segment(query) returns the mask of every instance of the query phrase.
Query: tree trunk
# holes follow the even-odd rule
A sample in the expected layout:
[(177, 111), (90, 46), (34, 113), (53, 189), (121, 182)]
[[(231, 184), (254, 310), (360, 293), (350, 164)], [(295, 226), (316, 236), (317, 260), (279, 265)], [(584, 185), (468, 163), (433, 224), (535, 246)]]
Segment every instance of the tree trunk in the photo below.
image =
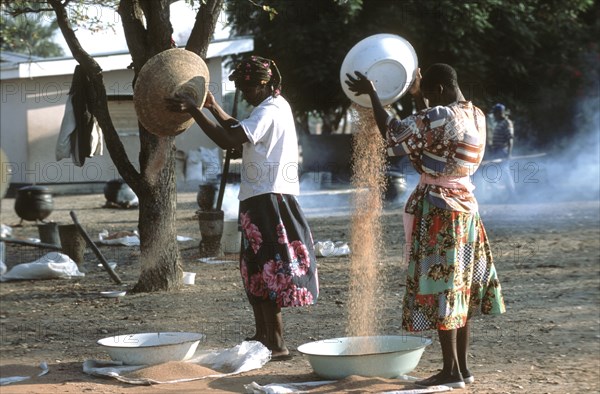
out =
[[(139, 123), (140, 141), (140, 174), (132, 187), (139, 199), (139, 210), (138, 229), (140, 237), (140, 260), (141, 270), (139, 280), (130, 292), (147, 292), (178, 289), (182, 282), (182, 271), (179, 251), (176, 239), (176, 199), (175, 150), (174, 137), (159, 137), (150, 133)], [(162, 51), (170, 48), (170, 41), (172, 30), (169, 20), (169, 1), (140, 2), (133, 0), (123, 0), (119, 5), (119, 13), (123, 20), (123, 25), (134, 66), (135, 76), (133, 82), (135, 86), (138, 73), (149, 58)]]
[[(106, 91), (102, 78), (102, 70), (92, 57), (81, 47), (68, 19), (64, 3), (59, 0), (47, 0), (57, 14), (57, 21), (73, 55), (92, 79), (97, 100), (94, 113), (104, 133), (110, 155), (120, 174), (139, 198), (139, 226), (141, 274), (131, 292), (146, 292), (176, 289), (182, 285), (182, 273), (181, 260), (176, 238), (176, 204), (177, 200), (175, 166), (175, 137), (159, 137), (151, 134), (140, 125), (140, 173), (136, 171), (129, 159), (114, 127), (108, 109)], [(121, 0), (118, 10), (123, 22), (123, 27), (132, 59), (135, 73), (134, 84), (139, 71), (151, 56), (170, 48), (172, 29), (169, 19), (169, 0), (154, 0), (150, 2), (135, 0)], [(204, 57), (214, 29), (223, 0), (207, 0), (202, 4), (188, 43), (188, 49)]]
[(131, 292), (147, 292), (176, 289), (182, 285), (182, 273), (181, 260), (176, 238), (176, 201), (177, 197), (174, 154), (175, 150), (174, 137), (157, 137), (146, 135), (146, 139), (151, 139), (145, 143), (151, 146), (150, 154), (146, 161), (144, 177), (147, 181), (144, 185), (143, 192), (139, 196), (139, 219), (138, 224), (141, 244), (140, 249), (141, 273), (137, 283)]

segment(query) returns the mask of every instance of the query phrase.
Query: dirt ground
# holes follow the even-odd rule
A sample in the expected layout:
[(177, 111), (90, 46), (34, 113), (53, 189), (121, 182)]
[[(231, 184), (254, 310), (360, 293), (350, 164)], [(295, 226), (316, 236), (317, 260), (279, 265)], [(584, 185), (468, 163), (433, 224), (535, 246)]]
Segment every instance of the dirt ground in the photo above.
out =
[[(260, 384), (315, 381), (320, 379), (295, 347), (310, 341), (344, 336), (347, 315), (348, 257), (318, 258), (321, 292), (317, 306), (283, 310), (287, 342), (294, 356), (290, 361), (270, 362), (260, 369), (225, 378), (150, 386), (135, 386), (83, 374), (82, 363), (88, 359), (105, 360), (109, 356), (95, 343), (99, 338), (129, 333), (168, 331), (189, 331), (206, 333), (206, 340), (199, 345), (207, 349), (230, 348), (252, 333), (253, 318), (244, 294), (237, 264), (206, 264), (198, 261), (199, 223), (193, 218), (197, 207), (194, 193), (179, 193), (177, 225), (179, 235), (192, 237), (193, 241), (181, 242), (184, 270), (197, 273), (195, 285), (168, 293), (126, 295), (122, 299), (101, 298), (100, 291), (126, 289), (134, 285), (139, 274), (138, 247), (100, 246), (102, 254), (118, 264), (116, 270), (126, 286), (116, 286), (88, 247), (85, 257), (85, 276), (80, 279), (6, 282), (0, 284), (0, 369), (3, 377), (20, 370), (25, 374), (44, 360), (48, 363), (50, 374), (2, 387), (1, 393), (157, 393), (161, 392), (226, 393), (244, 392), (244, 385), (253, 382)], [(470, 359), (476, 382), (459, 392), (484, 393), (591, 393), (600, 391), (600, 244), (599, 201), (571, 201), (549, 203), (500, 205), (482, 204), (480, 210), (491, 241), (508, 311), (503, 316), (474, 318)], [(401, 207), (387, 207), (382, 217), (386, 247), (380, 263), (380, 275), (385, 296), (381, 301), (383, 311), (380, 323), (384, 334), (401, 334), (401, 304), (405, 271), (402, 259)], [(54, 196), (55, 209), (48, 220), (70, 224), (69, 210), (75, 210), (81, 223), (95, 239), (103, 228), (111, 232), (136, 229), (138, 210), (103, 209), (103, 195)], [(349, 209), (307, 209), (315, 240), (350, 240)], [(426, 350), (413, 376), (427, 377), (441, 367), (441, 356), (435, 333), (429, 332), (435, 342)], [(402, 389), (402, 385), (392, 380), (353, 378), (352, 390), (366, 392)], [(31, 260), (36, 252), (33, 248), (7, 244), (8, 266)], [(2, 223), (13, 226), (20, 221), (14, 211), (14, 199), (2, 199)], [(13, 227), (14, 237), (39, 237), (36, 226), (28, 221), (23, 227)]]

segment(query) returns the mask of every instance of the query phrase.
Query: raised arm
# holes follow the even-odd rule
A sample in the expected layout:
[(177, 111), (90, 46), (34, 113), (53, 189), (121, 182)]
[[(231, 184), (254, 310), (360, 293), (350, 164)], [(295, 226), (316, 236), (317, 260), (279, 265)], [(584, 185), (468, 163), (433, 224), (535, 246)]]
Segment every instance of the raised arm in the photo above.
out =
[(348, 86), (349, 90), (353, 92), (357, 95), (368, 94), (370, 98), (375, 119), (379, 130), (384, 140), (387, 140), (387, 120), (389, 115), (382, 105), (378, 96), (374, 84), (366, 76), (359, 72), (355, 71), (356, 78), (348, 74), (345, 75), (349, 78), (345, 82)]
[(193, 98), (184, 94), (177, 94), (174, 96), (166, 99), (168, 108), (172, 111), (179, 112), (188, 112), (194, 119), (210, 139), (223, 149), (229, 149), (237, 147), (248, 141), (247, 136), (237, 120), (226, 113), (216, 102), (213, 95), (209, 92), (205, 101), (204, 107), (210, 111), (220, 124), (218, 124), (209, 119), (196, 104)]
[(228, 129), (237, 125), (240, 122), (225, 112), (215, 99), (213, 94), (209, 90), (204, 104), (204, 108), (208, 109), (215, 118), (224, 129)]

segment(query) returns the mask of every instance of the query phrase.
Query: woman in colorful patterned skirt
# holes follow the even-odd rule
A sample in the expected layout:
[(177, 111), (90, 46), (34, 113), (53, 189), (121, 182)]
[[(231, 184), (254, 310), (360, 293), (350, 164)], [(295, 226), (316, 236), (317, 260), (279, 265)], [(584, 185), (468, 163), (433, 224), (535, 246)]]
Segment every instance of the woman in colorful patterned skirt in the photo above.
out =
[(419, 112), (402, 120), (390, 116), (380, 102), (373, 83), (358, 71), (355, 77), (348, 75), (347, 83), (353, 93), (370, 95), (377, 125), (388, 144), (388, 153), (395, 156), (407, 155), (420, 176), (420, 182), (406, 203), (404, 216), (408, 269), (407, 283), (403, 309), (403, 327), (410, 331), (437, 329), (442, 350), (443, 367), (441, 372), (417, 383), (422, 386), (444, 385), (460, 389), (475, 379), (468, 367), (467, 358), (471, 317), (477, 313), (498, 314), (505, 312), (501, 288), (493, 262), (487, 235), (480, 217), (470, 178), (482, 161), (486, 139), (485, 117), (481, 110), (465, 99), (459, 87), (455, 70), (447, 64), (434, 64), (421, 76), (418, 69), (415, 81), (409, 90), (416, 102)]
[(247, 119), (239, 121), (231, 117), (218, 105), (210, 91), (204, 104), (220, 124), (215, 124), (202, 113), (191, 97), (180, 95), (168, 100), (171, 110), (189, 112), (207, 135), (221, 148), (226, 149), (242, 146), (242, 170), (239, 196), (240, 204), (240, 222), (243, 236), (242, 251), (240, 255), (240, 269), (246, 293), (253, 309), (257, 333), (248, 340), (259, 340), (272, 351), (272, 360), (289, 358), (289, 351), (284, 342), (281, 308), (316, 304), (318, 293), (318, 277), (312, 235), (308, 224), (295, 196), (299, 195), (298, 162), (298, 144), (293, 115), (288, 103), (281, 95), (281, 77), (273, 60), (253, 56), (240, 62), (229, 77), (241, 91), (244, 99), (255, 108)]

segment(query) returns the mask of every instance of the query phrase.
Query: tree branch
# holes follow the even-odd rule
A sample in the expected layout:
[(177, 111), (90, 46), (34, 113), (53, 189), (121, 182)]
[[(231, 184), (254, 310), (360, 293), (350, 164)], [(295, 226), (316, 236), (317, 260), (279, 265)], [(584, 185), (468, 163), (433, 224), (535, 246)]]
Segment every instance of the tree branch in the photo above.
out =
[[(172, 27), (170, 21), (170, 0), (155, 0), (151, 1), (137, 0), (121, 0), (118, 11), (121, 16), (129, 50), (132, 56), (135, 75), (133, 82), (134, 87), (138, 74), (144, 65), (152, 56), (165, 50), (171, 48)], [(170, 160), (174, 155), (174, 138), (158, 137), (150, 133), (138, 121), (141, 149), (139, 155), (140, 171), (142, 175), (137, 193), (150, 194), (156, 189), (156, 182), (159, 182), (157, 177), (148, 174), (156, 174), (159, 168), (165, 166), (166, 160)]]
[(185, 48), (197, 54), (202, 58), (205, 59), (210, 41), (212, 40), (213, 33), (223, 5), (223, 0), (206, 0), (205, 4), (201, 4), (200, 8), (196, 16), (196, 20)]
[(139, 174), (128, 158), (123, 145), (112, 122), (108, 108), (108, 103), (106, 95), (106, 89), (103, 80), (102, 70), (99, 65), (81, 46), (78, 39), (69, 22), (64, 5), (58, 0), (48, 0), (56, 15), (58, 25), (70, 49), (73, 56), (85, 71), (92, 83), (96, 94), (96, 100), (94, 104), (94, 114), (104, 134), (110, 156), (117, 168), (120, 174), (134, 191), (139, 182)]
[(155, 1), (145, 3), (147, 6), (144, 10), (146, 18), (148, 37), (148, 42), (151, 52), (149, 57), (171, 48), (171, 39), (173, 32), (172, 26), (170, 20), (170, 0), (153, 0)]
[(10, 11), (7, 11), (8, 14), (13, 17), (17, 17), (23, 14), (30, 13), (40, 13), (44, 12), (53, 11), (53, 9), (51, 8), (45, 8), (35, 9), (28, 7), (23, 7), (25, 8), (20, 8), (14, 9)]
[[(23, 14), (31, 13), (35, 14), (45, 12), (52, 12), (55, 10), (52, 8), (42, 8), (40, 5), (40, 8), (32, 8), (28, 6), (22, 6), (24, 7), (9, 8), (4, 12), (13, 17), (17, 17)], [(63, 3), (63, 7), (66, 7), (72, 0), (65, 0)], [(12, 2), (8, 1), (0, 1), (0, 3), (4, 3), (8, 6)]]
[(139, 71), (148, 59), (148, 55), (146, 51), (147, 32), (144, 23), (143, 12), (138, 0), (122, 0), (119, 5), (118, 12), (121, 18), (127, 44), (130, 53), (132, 57), (134, 70), (136, 76)]

